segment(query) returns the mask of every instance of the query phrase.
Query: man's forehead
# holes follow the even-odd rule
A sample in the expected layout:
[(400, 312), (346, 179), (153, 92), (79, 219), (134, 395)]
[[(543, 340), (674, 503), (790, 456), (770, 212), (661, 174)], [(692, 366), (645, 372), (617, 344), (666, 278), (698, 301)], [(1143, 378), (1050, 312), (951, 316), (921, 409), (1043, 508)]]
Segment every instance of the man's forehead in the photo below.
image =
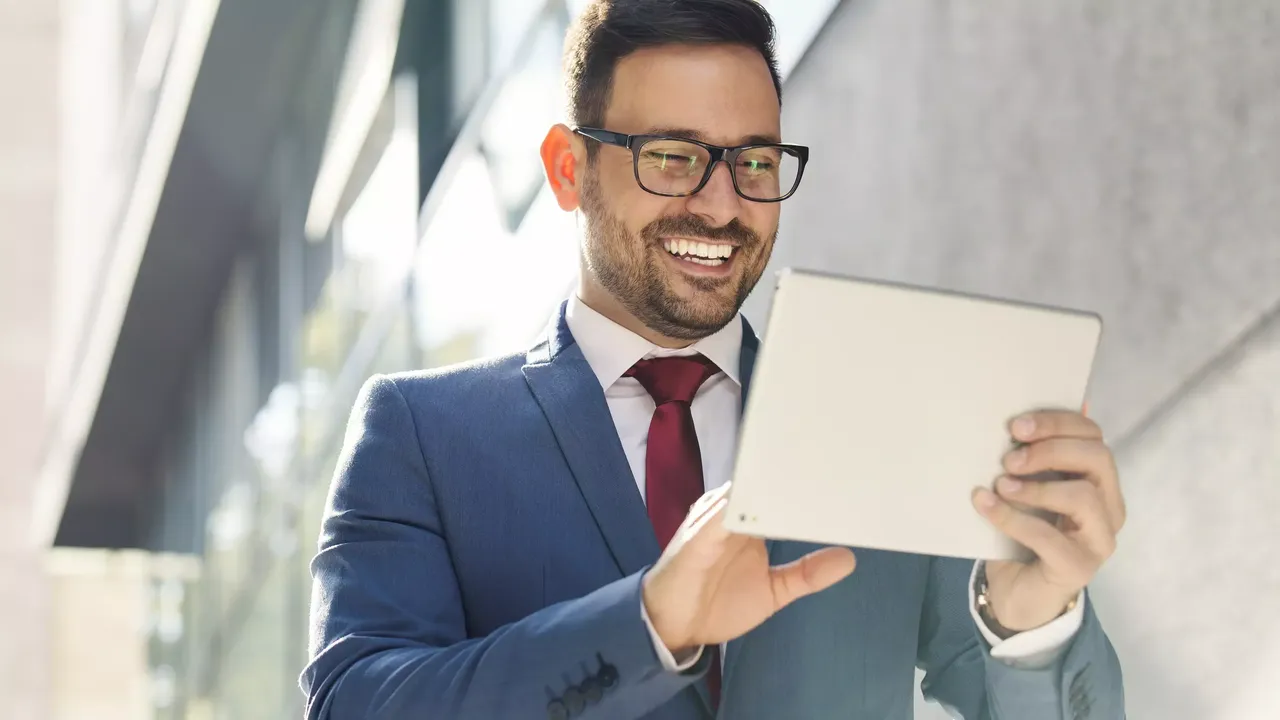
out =
[(617, 66), (606, 118), (610, 130), (632, 134), (659, 134), (680, 136), (720, 145), (737, 145), (779, 141), (780, 107), (771, 74), (762, 56), (751, 48), (736, 46), (685, 46), (646, 48), (624, 58)]

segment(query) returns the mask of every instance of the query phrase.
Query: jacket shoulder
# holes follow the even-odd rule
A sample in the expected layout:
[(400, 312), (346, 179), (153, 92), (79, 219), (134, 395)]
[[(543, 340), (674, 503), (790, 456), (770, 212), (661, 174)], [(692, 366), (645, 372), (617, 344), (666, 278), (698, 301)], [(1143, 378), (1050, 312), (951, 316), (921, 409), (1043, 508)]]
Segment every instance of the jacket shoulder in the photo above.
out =
[(376, 376), (368, 382), (373, 383), (380, 379), (393, 385), (411, 407), (431, 406), (454, 402), (465, 402), (472, 405), (485, 398), (510, 391), (516, 382), (522, 389), (524, 385), (522, 369), (526, 362), (526, 353), (521, 352), (479, 359), (431, 369), (400, 372)]

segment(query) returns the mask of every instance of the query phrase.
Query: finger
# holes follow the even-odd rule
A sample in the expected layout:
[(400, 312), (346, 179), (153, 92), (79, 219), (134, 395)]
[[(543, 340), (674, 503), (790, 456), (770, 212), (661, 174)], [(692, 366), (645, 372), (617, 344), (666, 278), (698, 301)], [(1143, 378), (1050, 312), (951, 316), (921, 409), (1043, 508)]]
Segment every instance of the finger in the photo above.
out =
[(770, 568), (770, 575), (775, 612), (797, 599), (830, 587), (852, 573), (856, 565), (856, 559), (852, 551), (845, 547), (828, 547), (813, 552), (795, 561)]
[(689, 536), (701, 535), (705, 532), (707, 537), (713, 539), (723, 539), (732, 535), (723, 522), (728, 503), (728, 499), (724, 497), (719, 497), (699, 515), (690, 514), (685, 520), (686, 532)]
[(1003, 459), (1004, 467), (1010, 474), (1028, 476), (1048, 471), (1055, 471), (1085, 476), (1096, 482), (1115, 471), (1109, 448), (1100, 441), (1063, 437), (1055, 437), (1024, 445), (1009, 451)]
[(722, 498), (726, 497), (730, 490), (732, 483), (727, 482), (722, 485), (706, 492), (691, 506), (689, 513), (689, 517), (695, 521), (705, 514)]
[(719, 511), (723, 504), (727, 504), (727, 495), (729, 487), (729, 482), (719, 487), (706, 492), (697, 500), (693, 504), (681, 525), (681, 531), (690, 534), (705, 525), (708, 517)]
[(1009, 429), (1014, 439), (1023, 442), (1031, 442), (1052, 437), (1069, 437), (1098, 440), (1103, 438), (1102, 430), (1095, 422), (1081, 413), (1057, 410), (1032, 411), (1013, 419), (1010, 423)]
[(990, 490), (979, 488), (974, 495), (974, 504), (987, 520), (1009, 537), (1031, 550), (1058, 577), (1066, 579), (1068, 583), (1084, 586), (1091, 578), (1095, 563), (1082, 547), (1077, 546), (1060, 530), (1044, 519), (1016, 509)]
[(1104, 559), (1110, 557), (1115, 548), (1115, 533), (1101, 491), (1096, 485), (1085, 480), (1040, 482), (1026, 481), (1006, 476), (997, 481), (996, 488), (999, 495), (1006, 500), (1022, 505), (1047, 510), (1068, 517), (1078, 529), (1076, 533), (1077, 540), (1098, 557)]
[(1076, 475), (1095, 484), (1101, 490), (1104, 504), (1112, 527), (1118, 531), (1125, 522), (1125, 509), (1114, 458), (1109, 448), (1102, 441), (1062, 437), (1054, 437), (1025, 445), (1010, 452), (1004, 457), (1004, 468), (1011, 474), (1025, 477), (1048, 471), (1054, 471)]

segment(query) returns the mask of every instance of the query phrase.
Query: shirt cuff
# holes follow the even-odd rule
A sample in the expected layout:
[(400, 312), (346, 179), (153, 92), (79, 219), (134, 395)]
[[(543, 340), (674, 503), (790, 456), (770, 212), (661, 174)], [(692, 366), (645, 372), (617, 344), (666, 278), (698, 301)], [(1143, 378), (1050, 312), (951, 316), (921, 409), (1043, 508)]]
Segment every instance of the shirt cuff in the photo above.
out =
[(1043, 626), (1019, 633), (1002, 640), (987, 626), (978, 613), (975, 585), (976, 577), (981, 561), (975, 563), (969, 586), (970, 612), (981, 633), (990, 646), (992, 656), (1010, 666), (1018, 669), (1035, 670), (1048, 668), (1058, 660), (1083, 625), (1085, 610), (1086, 594), (1082, 589), (1073, 609)]
[(643, 603), (641, 603), (641, 613), (642, 619), (650, 635), (655, 650), (664, 669), (669, 672), (683, 672), (693, 667), (699, 660), (703, 650), (701, 646), (682, 652), (680, 657), (676, 657), (665, 645), (651, 622)]

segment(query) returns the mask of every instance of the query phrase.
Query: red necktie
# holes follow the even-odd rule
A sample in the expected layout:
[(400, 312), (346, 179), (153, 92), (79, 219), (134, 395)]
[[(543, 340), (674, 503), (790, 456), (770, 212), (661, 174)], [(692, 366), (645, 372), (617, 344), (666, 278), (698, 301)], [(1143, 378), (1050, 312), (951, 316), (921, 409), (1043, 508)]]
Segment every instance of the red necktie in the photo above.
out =
[[(705, 491), (701, 455), (691, 412), (691, 403), (700, 386), (720, 370), (702, 355), (647, 359), (639, 361), (625, 374), (638, 380), (654, 400), (656, 408), (650, 425), (646, 457), (646, 504), (660, 547), (665, 548), (686, 517), (691, 506)], [(720, 673), (719, 650), (717, 646), (706, 648), (711, 662), (707, 678), (713, 707), (719, 707)]]

